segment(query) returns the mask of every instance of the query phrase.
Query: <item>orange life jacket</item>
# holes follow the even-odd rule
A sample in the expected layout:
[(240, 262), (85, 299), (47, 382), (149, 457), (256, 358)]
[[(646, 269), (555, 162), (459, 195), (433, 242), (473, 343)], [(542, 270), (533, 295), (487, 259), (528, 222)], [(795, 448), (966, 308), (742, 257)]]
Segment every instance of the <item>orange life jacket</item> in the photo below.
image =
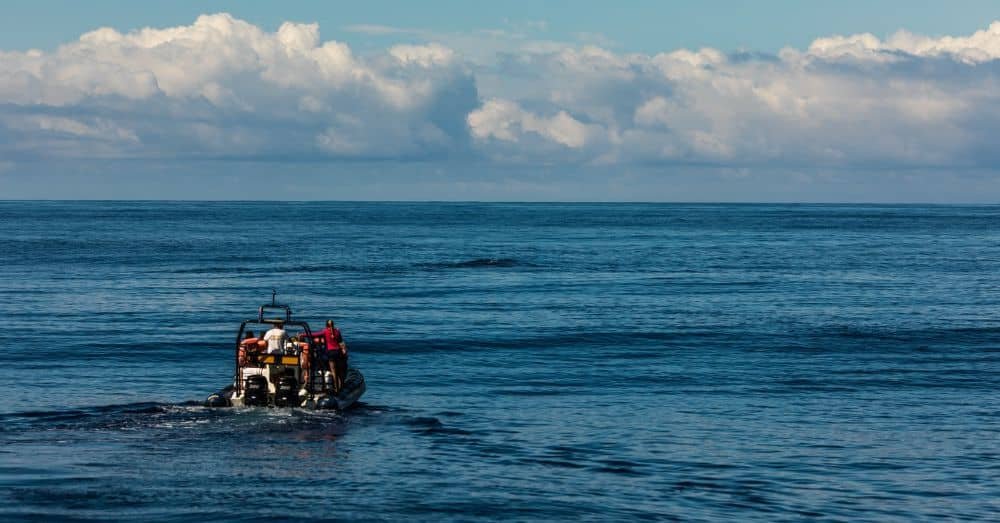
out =
[(239, 365), (242, 366), (246, 365), (247, 361), (247, 352), (259, 352), (260, 344), (259, 340), (255, 338), (249, 338), (240, 342), (238, 357)]

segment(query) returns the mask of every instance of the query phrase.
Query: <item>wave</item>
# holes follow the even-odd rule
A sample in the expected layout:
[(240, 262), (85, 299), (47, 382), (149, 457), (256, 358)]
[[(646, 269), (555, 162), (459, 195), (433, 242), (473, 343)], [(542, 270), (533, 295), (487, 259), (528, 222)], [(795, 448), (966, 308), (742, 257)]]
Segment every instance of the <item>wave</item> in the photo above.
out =
[(25, 411), (0, 414), (0, 432), (6, 432), (25, 425), (49, 425), (59, 427), (81, 424), (97, 418), (104, 419), (111, 419), (141, 415), (163, 414), (172, 406), (188, 407), (199, 405), (195, 402), (187, 402), (179, 405), (151, 402), (139, 402), (137, 403), (104, 405), (104, 406), (81, 407), (58, 410)]
[(430, 352), (460, 350), (567, 349), (577, 351), (583, 348), (605, 348), (611, 346), (619, 347), (622, 354), (638, 359), (646, 359), (654, 357), (633, 349), (637, 347), (661, 346), (666, 342), (682, 343), (692, 346), (707, 344), (717, 346), (738, 343), (741, 338), (734, 332), (706, 330), (671, 332), (644, 331), (640, 332), (626, 332), (597, 330), (530, 335), (481, 338), (413, 338), (369, 339), (352, 342), (351, 346), (359, 352), (378, 354), (417, 352)]
[(210, 274), (214, 273), (229, 274), (289, 274), (312, 273), (394, 273), (403, 272), (407, 269), (403, 266), (389, 265), (381, 265), (365, 266), (338, 264), (316, 264), (312, 265), (260, 266), (217, 266), (191, 267), (165, 270), (160, 272), (172, 274)]
[(923, 360), (933, 356), (956, 361), (971, 361), (983, 358), (993, 360), (1000, 351), (1000, 330), (995, 327), (925, 327), (909, 329), (863, 329), (838, 326), (803, 326), (776, 332), (768, 326), (754, 330), (741, 327), (709, 328), (688, 328), (673, 330), (618, 331), (602, 329), (588, 330), (569, 329), (559, 332), (505, 334), (499, 332), (484, 336), (371, 338), (356, 341), (351, 345), (358, 353), (379, 354), (447, 352), (534, 351), (562, 351), (587, 357), (594, 350), (601, 350), (617, 358), (632, 360), (657, 360), (663, 357), (663, 349), (778, 353), (827, 354), (833, 353), (858, 354), (911, 355)]
[(806, 328), (789, 333), (800, 341), (812, 346), (821, 345), (827, 350), (832, 348), (847, 351), (853, 351), (863, 349), (869, 350), (876, 345), (880, 352), (930, 352), (952, 349), (957, 349), (964, 352), (974, 347), (977, 351), (995, 351), (996, 342), (1000, 342), (1000, 328), (994, 325), (978, 326), (922, 326), (906, 327), (878, 325), (874, 326), (860, 325), (832, 325)]
[(422, 263), (416, 266), (428, 269), (458, 269), (481, 268), (494, 268), (492, 267), (506, 268), (522, 266), (533, 266), (532, 264), (521, 262), (512, 258), (476, 258), (468, 260), (456, 262)]
[[(80, 407), (52, 410), (24, 411), (0, 414), (0, 434), (44, 433), (51, 431), (123, 431), (165, 429), (197, 429), (200, 434), (214, 434), (225, 437), (234, 434), (250, 434), (284, 433), (291, 431), (342, 429), (347, 414), (336, 411), (312, 411), (296, 409), (270, 409), (266, 408), (234, 409), (215, 409), (204, 407), (201, 401), (193, 400), (175, 403), (143, 402)], [(395, 410), (388, 406), (370, 405), (359, 401), (349, 412), (352, 417), (372, 416)]]
[(369, 265), (331, 264), (258, 266), (235, 265), (231, 266), (223, 265), (214, 265), (168, 269), (160, 271), (151, 271), (173, 274), (294, 274), (303, 273), (403, 273), (414, 268), (427, 270), (493, 268), (530, 267), (535, 265), (512, 258), (476, 258), (457, 262), (434, 262), (418, 263), (410, 265), (392, 264)]

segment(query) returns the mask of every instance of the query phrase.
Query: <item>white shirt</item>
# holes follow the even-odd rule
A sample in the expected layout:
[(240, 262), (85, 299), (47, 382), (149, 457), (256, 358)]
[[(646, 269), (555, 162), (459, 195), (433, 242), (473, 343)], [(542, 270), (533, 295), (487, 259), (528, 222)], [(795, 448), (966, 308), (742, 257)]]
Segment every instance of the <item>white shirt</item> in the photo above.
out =
[(283, 347), (284, 343), (287, 336), (285, 330), (276, 327), (269, 330), (264, 336), (264, 340), (268, 342), (267, 353), (280, 352)]

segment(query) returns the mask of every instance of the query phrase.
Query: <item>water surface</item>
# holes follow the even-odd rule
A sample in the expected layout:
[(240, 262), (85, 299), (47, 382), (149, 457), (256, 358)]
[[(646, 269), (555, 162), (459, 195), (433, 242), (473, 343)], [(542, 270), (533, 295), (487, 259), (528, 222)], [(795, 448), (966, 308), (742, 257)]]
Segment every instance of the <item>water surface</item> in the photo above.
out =
[[(6, 319), (5, 398), (0, 404), (0, 519), (139, 519), (151, 521), (314, 519), (431, 520), (840, 520), (989, 519), (1000, 509), (1000, 294), (1000, 207), (769, 205), (0, 202), (0, 317)], [(231, 342), (240, 320), (251, 317), (273, 288), (308, 322), (336, 319), (369, 386), (362, 405), (348, 413), (203, 409), (199, 401), (225, 383), (232, 371)]]

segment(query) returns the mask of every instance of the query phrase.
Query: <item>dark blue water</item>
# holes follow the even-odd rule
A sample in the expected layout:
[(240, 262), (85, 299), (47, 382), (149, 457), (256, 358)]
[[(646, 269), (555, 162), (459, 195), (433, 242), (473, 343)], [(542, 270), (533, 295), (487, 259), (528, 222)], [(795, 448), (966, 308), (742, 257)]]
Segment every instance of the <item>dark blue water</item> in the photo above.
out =
[[(0, 202), (0, 315), (5, 325), (0, 416), (0, 518), (165, 521), (315, 519), (427, 520), (841, 520), (990, 519), (1000, 506), (1000, 207), (706, 205)], [(369, 386), (362, 405), (347, 413), (203, 409), (198, 403), (232, 375), (232, 339), (240, 320), (251, 317), (273, 289), (310, 323), (336, 319)]]

